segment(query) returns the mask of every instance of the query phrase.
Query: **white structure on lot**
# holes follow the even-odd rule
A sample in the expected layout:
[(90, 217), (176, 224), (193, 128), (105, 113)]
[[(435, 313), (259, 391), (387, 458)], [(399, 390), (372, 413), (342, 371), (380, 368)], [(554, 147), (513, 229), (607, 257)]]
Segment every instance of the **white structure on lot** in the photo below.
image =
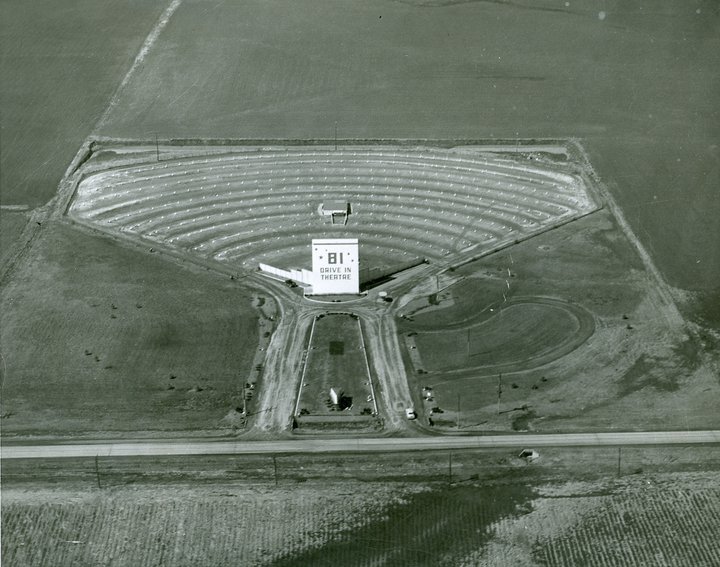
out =
[(350, 205), (347, 201), (341, 200), (332, 200), (330, 201), (324, 201), (319, 208), (319, 212), (324, 216), (330, 216), (333, 224), (347, 224), (348, 215), (350, 214)]
[(259, 268), (262, 272), (269, 275), (285, 281), (290, 280), (298, 284), (305, 286), (311, 286), (313, 282), (313, 272), (305, 269), (295, 269), (291, 268), (286, 270), (268, 265), (269, 264), (260, 263)]
[(332, 404), (336, 406), (339, 406), (343, 393), (340, 389), (334, 387), (330, 389), (330, 399)]

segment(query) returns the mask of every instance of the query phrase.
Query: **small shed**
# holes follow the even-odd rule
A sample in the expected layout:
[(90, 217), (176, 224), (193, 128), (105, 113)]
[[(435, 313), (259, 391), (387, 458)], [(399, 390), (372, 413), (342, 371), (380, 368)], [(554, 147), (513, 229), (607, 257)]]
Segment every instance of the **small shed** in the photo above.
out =
[(329, 200), (322, 203), (319, 208), (320, 212), (323, 216), (330, 217), (332, 224), (340, 224), (344, 225), (347, 224), (348, 217), (350, 213), (350, 203), (344, 200)]

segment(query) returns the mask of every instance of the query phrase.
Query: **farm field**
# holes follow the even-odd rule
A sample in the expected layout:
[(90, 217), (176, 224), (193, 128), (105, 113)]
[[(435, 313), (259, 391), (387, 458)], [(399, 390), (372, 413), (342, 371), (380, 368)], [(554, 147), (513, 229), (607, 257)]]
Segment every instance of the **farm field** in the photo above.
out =
[(594, 483), (571, 483), (567, 485), (541, 487), (529, 513), (521, 517), (508, 517), (495, 524), (493, 541), (481, 551), (472, 553), (458, 564), (465, 565), (506, 565), (510, 563), (549, 565), (694, 565), (710, 567), (720, 560), (720, 549), (711, 533), (718, 527), (710, 518), (717, 517), (720, 493), (711, 479), (714, 475), (706, 478), (675, 476), (646, 479), (644, 488), (640, 478), (615, 483), (609, 490)]
[[(288, 484), (286, 478), (277, 487), (218, 481), (191, 486), (182, 483), (78, 489), (68, 485), (37, 489), (31, 485), (3, 487), (3, 558), (18, 566), (87, 563), (192, 565), (201, 562), (265, 565), (293, 565), (340, 564), (364, 566), (409, 563), (416, 565), (551, 565), (688, 564), (710, 567), (720, 559), (716, 538), (720, 508), (717, 472), (645, 472), (619, 477), (597, 475), (567, 481), (530, 473), (536, 465), (518, 464), (501, 478), (475, 478), (449, 485), (444, 481), (357, 482), (337, 479)], [(460, 468), (474, 468), (471, 461), (460, 458)]]
[[(436, 426), (466, 430), (507, 429), (543, 431), (609, 429), (665, 429), (719, 425), (715, 403), (720, 393), (711, 348), (662, 295), (608, 210), (604, 210), (461, 267), (452, 273), (455, 283), (445, 287), (441, 295), (422, 294), (399, 311), (398, 327), (418, 401), (423, 387), (433, 388), (433, 402), (424, 402), (425, 412), (438, 407), (444, 412), (431, 416)], [(587, 331), (578, 331), (580, 320)]]
[(3, 126), (0, 156), (0, 185), (3, 205), (25, 204), (33, 208), (45, 203), (55, 195), (58, 183), (80, 145), (93, 130), (165, 4), (162, 0), (139, 2), (114, 2), (110, 0), (80, 0), (71, 2), (4, 0), (0, 6), (0, 40), (2, 47), (0, 62), (0, 99)]
[(135, 436), (153, 432), (226, 432), (232, 427), (225, 417), (242, 404), (242, 386), (252, 369), (253, 356), (259, 344), (260, 323), (273, 307), (269, 300), (263, 309), (253, 308), (253, 293), (229, 279), (178, 266), (144, 249), (134, 249), (53, 221), (45, 221), (30, 252), (0, 292), (1, 340), (3, 347), (3, 436), (25, 435), (46, 436), (80, 435), (93, 436), (132, 431)]

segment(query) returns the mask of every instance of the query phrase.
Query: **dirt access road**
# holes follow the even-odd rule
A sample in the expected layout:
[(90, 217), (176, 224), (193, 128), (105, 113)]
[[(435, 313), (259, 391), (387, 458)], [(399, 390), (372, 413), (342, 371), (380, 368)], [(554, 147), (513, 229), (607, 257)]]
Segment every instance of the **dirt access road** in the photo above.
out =
[(532, 434), (462, 437), (402, 438), (310, 439), (268, 441), (118, 442), (90, 442), (81, 444), (31, 445), (3, 445), (1, 459), (105, 457), (191, 455), (256, 454), (323, 453), (351, 452), (369, 453), (427, 450), (453, 450), (510, 447), (615, 446), (714, 444), (720, 443), (720, 430), (702, 431), (630, 432), (569, 434)]

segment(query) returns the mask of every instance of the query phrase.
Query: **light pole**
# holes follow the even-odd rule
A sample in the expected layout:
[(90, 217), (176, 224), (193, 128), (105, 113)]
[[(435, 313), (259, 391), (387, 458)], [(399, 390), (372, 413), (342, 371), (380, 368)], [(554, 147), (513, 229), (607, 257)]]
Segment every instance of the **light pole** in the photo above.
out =
[(458, 430), (460, 427), (460, 395), (458, 392), (457, 397), (457, 411), (456, 424)]
[(497, 391), (497, 412), (499, 416), (500, 414), (500, 402), (501, 398), (502, 388), (501, 381), (502, 375), (501, 372), (498, 376)]

